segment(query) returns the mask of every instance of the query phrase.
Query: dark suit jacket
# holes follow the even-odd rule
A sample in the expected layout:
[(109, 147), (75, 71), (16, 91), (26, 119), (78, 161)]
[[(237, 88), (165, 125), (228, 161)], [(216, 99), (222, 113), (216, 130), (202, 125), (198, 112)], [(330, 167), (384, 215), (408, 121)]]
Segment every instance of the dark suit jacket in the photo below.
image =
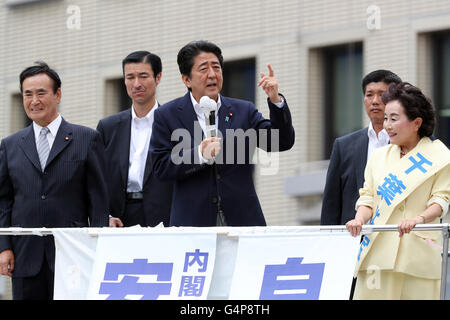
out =
[[(150, 143), (150, 150), (153, 160), (153, 170), (159, 178), (174, 182), (174, 194), (171, 211), (171, 218), (170, 225), (175, 226), (215, 226), (218, 208), (217, 203), (220, 197), (227, 225), (234, 226), (262, 226), (266, 224), (253, 183), (253, 166), (250, 162), (255, 146), (246, 145), (246, 161), (242, 164), (236, 164), (237, 153), (235, 144), (234, 161), (216, 165), (200, 164), (198, 154), (198, 146), (203, 138), (201, 129), (188, 92), (185, 96), (172, 100), (155, 111), (152, 137)], [(267, 141), (271, 141), (271, 129), (279, 129), (279, 151), (290, 149), (294, 143), (294, 131), (292, 124), (290, 112), (287, 104), (281, 109), (269, 102), (270, 114), (270, 120), (264, 119), (251, 102), (221, 96), (221, 106), (218, 113), (218, 129), (223, 134), (221, 158), (225, 161), (227, 157), (227, 144), (226, 129), (260, 129), (269, 136)], [(185, 159), (184, 163), (177, 164), (172, 161), (171, 154), (172, 150), (181, 155)], [(178, 136), (180, 127), (187, 133), (186, 141)], [(257, 145), (263, 148), (263, 143), (258, 139)], [(181, 139), (184, 146), (180, 151), (179, 144)], [(270, 144), (264, 148), (268, 150), (274, 149)]]
[[(123, 218), (125, 212), (126, 198), (126, 192), (128, 179), (131, 127), (132, 116), (130, 108), (119, 113), (107, 117), (99, 121), (97, 128), (103, 139), (107, 157), (107, 178), (110, 197), (110, 214), (115, 217)], [(144, 173), (143, 188), (144, 197), (143, 202), (146, 226), (155, 226), (162, 222), (165, 226), (169, 226), (170, 210), (172, 197), (173, 183), (160, 181), (151, 171), (151, 158), (149, 153), (148, 155)]]
[(330, 159), (323, 196), (321, 216), (321, 225), (343, 225), (350, 220), (354, 218), (356, 212), (355, 207), (356, 202), (359, 197), (359, 189), (363, 187), (364, 179), (364, 172), (367, 160), (368, 144), (368, 128), (364, 128), (336, 139), (334, 143)]
[[(92, 129), (68, 123), (63, 119), (56, 136), (49, 155), (46, 168), (42, 171), (37, 152), (33, 124), (3, 139), (0, 148), (0, 227), (52, 228), (67, 227), (108, 226), (107, 191), (104, 176), (104, 152), (99, 133)], [(39, 271), (45, 254), (53, 271), (55, 250), (52, 236), (27, 236), (0, 236), (0, 252), (6, 249), (12, 249), (15, 259), (14, 277), (27, 277), (36, 275)]]

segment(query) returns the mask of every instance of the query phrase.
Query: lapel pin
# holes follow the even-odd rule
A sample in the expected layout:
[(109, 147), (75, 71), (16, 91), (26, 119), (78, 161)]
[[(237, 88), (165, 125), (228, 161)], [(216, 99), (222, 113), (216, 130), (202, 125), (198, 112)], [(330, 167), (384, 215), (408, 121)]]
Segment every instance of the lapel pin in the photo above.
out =
[(65, 141), (68, 141), (69, 139), (70, 138), (66, 136), (65, 139)]
[(232, 113), (228, 113), (228, 114), (225, 119), (226, 122), (228, 122), (232, 116)]

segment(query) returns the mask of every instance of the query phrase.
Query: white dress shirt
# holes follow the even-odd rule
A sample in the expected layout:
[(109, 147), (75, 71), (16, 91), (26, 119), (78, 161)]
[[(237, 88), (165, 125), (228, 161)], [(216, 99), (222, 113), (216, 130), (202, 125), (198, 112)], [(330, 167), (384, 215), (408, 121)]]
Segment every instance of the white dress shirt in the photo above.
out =
[[(196, 101), (191, 92), (190, 95), (192, 104), (196, 113), (198, 121), (202, 129), (205, 136), (206, 137), (207, 136), (206, 123), (204, 112), (197, 101)], [(221, 105), (221, 99), (219, 94), (217, 104), (217, 108), (215, 113), (215, 117), (216, 135), (217, 136), (218, 113), (219, 110)]]
[(373, 151), (378, 148), (385, 146), (389, 144), (389, 136), (384, 128), (378, 133), (378, 137), (373, 127), (373, 126), (371, 122), (370, 122), (368, 130), (368, 135), (369, 139), (368, 150), (367, 158), (368, 160), (370, 156)]
[(133, 105), (131, 109), (132, 114), (131, 129), (130, 143), (129, 166), (127, 188), (127, 192), (139, 192), (143, 190), (143, 181), (150, 139), (152, 131), (152, 127), (154, 119), (154, 110), (158, 107), (158, 103), (156, 100), (155, 104), (149, 113), (145, 116), (141, 118), (137, 117)]
[[(57, 118), (50, 123), (47, 127), (50, 130), (47, 134), (47, 138), (49, 145), (51, 151), (51, 149), (53, 144), (57, 133), (59, 128), (62, 121), (62, 118), (60, 114), (58, 114)], [(42, 127), (33, 121), (33, 126), (35, 137), (36, 147), (38, 143), (38, 141)]]
[[(199, 123), (200, 127), (201, 127), (205, 137), (207, 136), (206, 123), (204, 112), (197, 101), (195, 99), (192, 94), (192, 92), (190, 92), (191, 101)], [(215, 161), (211, 158), (209, 162), (207, 159), (203, 158), (201, 150), (201, 145), (199, 145), (198, 148), (198, 153), (200, 161), (200, 164), (206, 163), (211, 164)], [(218, 116), (218, 112), (221, 105), (221, 102), (220, 95), (218, 95), (217, 108), (215, 113), (215, 117), (216, 135), (217, 137)]]

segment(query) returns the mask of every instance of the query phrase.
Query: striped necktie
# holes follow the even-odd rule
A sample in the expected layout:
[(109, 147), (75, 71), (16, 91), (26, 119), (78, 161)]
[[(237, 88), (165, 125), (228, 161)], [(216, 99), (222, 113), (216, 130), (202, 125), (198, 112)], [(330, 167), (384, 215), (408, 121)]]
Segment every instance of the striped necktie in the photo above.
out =
[(44, 171), (48, 156), (49, 156), (50, 148), (49, 143), (47, 138), (47, 134), (49, 131), (48, 127), (43, 127), (40, 132), (39, 139), (37, 145), (37, 150), (41, 165), (42, 171)]

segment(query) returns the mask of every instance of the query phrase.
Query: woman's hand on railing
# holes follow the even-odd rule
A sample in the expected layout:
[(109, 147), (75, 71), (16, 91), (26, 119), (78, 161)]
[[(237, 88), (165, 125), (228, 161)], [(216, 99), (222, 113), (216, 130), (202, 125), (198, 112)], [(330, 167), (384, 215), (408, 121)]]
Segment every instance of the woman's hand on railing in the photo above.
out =
[(364, 221), (361, 219), (357, 217), (356, 218), (347, 222), (345, 226), (352, 236), (358, 236), (361, 232), (363, 224), (364, 226)]

